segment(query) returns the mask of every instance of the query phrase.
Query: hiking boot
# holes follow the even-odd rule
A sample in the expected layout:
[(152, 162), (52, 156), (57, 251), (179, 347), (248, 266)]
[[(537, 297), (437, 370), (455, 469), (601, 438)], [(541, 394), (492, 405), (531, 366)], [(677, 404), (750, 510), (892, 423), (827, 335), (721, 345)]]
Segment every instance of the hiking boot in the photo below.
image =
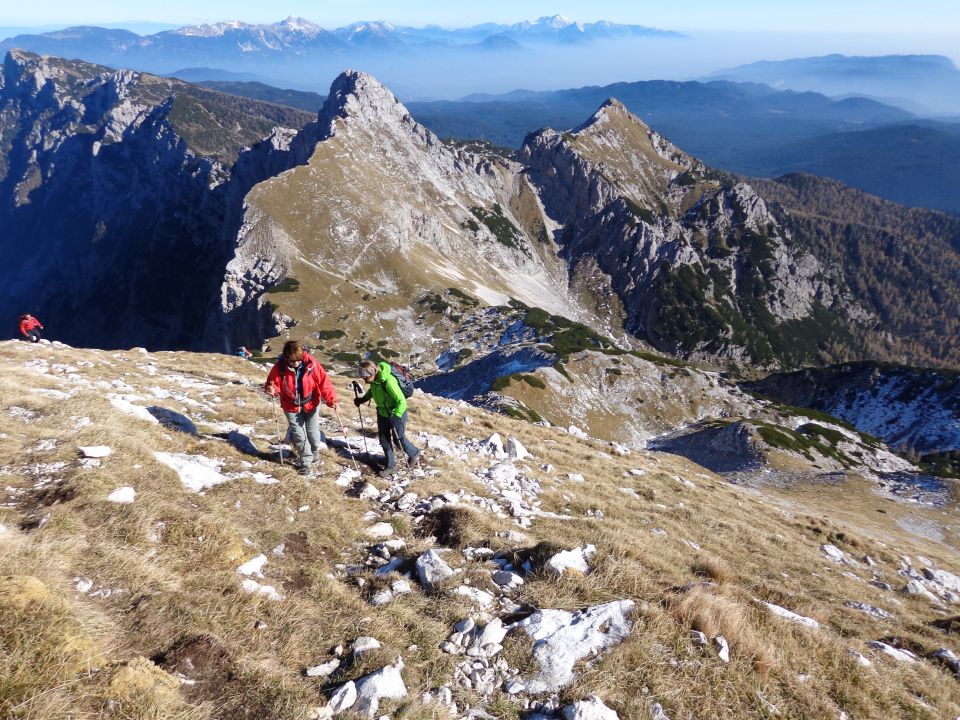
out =
[(298, 474), (305, 477), (313, 477), (313, 471), (310, 465), (301, 465), (297, 470)]
[(418, 452), (415, 456), (409, 457), (407, 463), (409, 468), (419, 468), (421, 465), (421, 453)]
[(380, 478), (387, 478), (391, 477), (396, 474), (397, 470), (398, 469), (394, 466), (381, 469), (377, 474)]

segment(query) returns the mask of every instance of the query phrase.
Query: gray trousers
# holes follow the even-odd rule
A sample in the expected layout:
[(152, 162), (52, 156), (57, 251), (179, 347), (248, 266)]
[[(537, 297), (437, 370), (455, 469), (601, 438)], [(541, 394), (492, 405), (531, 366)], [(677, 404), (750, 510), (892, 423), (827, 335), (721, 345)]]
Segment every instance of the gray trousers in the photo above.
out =
[(313, 462), (314, 455), (324, 443), (318, 425), (318, 414), (319, 406), (310, 412), (283, 412), (289, 424), (289, 434), (303, 465), (308, 468)]

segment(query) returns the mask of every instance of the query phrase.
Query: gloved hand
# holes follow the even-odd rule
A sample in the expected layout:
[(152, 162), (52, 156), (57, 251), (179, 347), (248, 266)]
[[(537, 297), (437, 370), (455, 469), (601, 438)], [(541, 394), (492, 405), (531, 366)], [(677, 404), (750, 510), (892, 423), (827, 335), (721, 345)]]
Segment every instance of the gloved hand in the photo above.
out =
[(389, 418), (390, 427), (399, 434), (400, 427), (401, 421), (401, 417), (391, 414)]
[(355, 397), (353, 403), (354, 401), (355, 406), (359, 407), (360, 405), (364, 404), (365, 400), (361, 397)]
[(334, 410), (335, 412), (339, 412), (340, 406), (339, 401), (334, 399), (333, 403), (329, 404), (328, 405), (329, 408)]

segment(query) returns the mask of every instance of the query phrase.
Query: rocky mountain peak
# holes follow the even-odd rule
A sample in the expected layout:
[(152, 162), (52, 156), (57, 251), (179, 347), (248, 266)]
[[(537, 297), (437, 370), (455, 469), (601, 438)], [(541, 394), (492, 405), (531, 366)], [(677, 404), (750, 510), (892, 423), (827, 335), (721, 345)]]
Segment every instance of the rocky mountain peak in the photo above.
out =
[(330, 123), (331, 135), (334, 131), (333, 123), (339, 118), (369, 126), (395, 127), (404, 126), (409, 128), (420, 127), (412, 118), (406, 108), (388, 89), (372, 76), (363, 72), (352, 70), (346, 70), (333, 81), (327, 100), (320, 114), (321, 120)]

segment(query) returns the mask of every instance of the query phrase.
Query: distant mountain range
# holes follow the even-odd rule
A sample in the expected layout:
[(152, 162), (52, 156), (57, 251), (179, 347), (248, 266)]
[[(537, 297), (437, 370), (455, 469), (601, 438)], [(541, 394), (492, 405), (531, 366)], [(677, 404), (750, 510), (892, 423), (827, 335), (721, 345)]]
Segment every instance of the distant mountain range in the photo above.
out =
[(114, 30), (97, 27), (73, 27), (46, 33), (16, 35), (0, 42), (0, 53), (16, 48), (44, 54), (82, 58), (88, 61), (166, 73), (190, 65), (231, 69), (256, 63), (324, 57), (331, 55), (348, 57), (373, 51), (387, 53), (415, 50), (518, 51), (527, 46), (587, 44), (603, 40), (646, 37), (679, 38), (680, 34), (637, 25), (620, 24), (603, 21), (584, 24), (557, 15), (511, 25), (488, 23), (461, 29), (446, 29), (432, 25), (421, 28), (395, 26), (384, 21), (359, 22), (329, 31), (305, 19), (290, 17), (274, 24), (250, 24), (237, 21), (189, 26), (142, 36), (126, 30)]
[(835, 96), (841, 96), (853, 94), (872, 97), (923, 114), (933, 113), (950, 114), (960, 113), (960, 72), (949, 58), (935, 55), (848, 56), (833, 54), (827, 56), (758, 62), (715, 73), (706, 79), (764, 83), (775, 88), (819, 92)]

